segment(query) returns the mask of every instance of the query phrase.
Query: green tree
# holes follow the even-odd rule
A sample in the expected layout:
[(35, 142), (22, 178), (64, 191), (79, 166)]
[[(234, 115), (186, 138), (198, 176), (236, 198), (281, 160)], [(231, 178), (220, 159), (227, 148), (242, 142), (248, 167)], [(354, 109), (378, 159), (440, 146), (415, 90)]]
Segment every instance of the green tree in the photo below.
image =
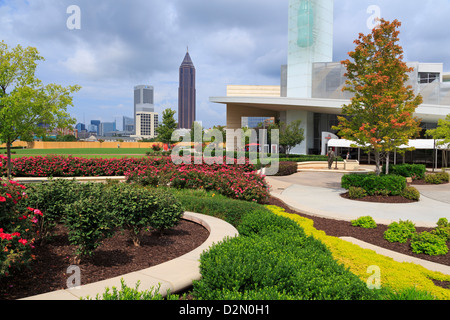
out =
[(163, 115), (162, 123), (157, 129), (158, 136), (158, 140), (164, 143), (169, 144), (171, 143), (172, 135), (175, 130), (176, 130), (178, 125), (174, 118), (174, 116), (176, 112), (173, 110), (169, 108), (170, 109), (164, 109), (162, 117)]
[[(297, 120), (287, 124), (283, 122), (280, 122), (279, 127), (279, 144), (285, 148), (287, 154), (289, 154), (292, 148), (300, 144), (304, 141), (304, 130), (301, 126), (301, 120)], [(273, 128), (269, 128), (269, 130), (271, 129)]]
[(14, 141), (19, 139), (23, 141), (33, 141), (34, 136), (45, 136), (48, 130), (71, 127), (76, 122), (66, 110), (69, 105), (73, 106), (71, 94), (81, 89), (78, 85), (65, 87), (55, 84), (44, 85), (35, 75), (38, 61), (44, 60), (36, 48), (30, 47), (24, 48), (20, 45), (11, 49), (2, 41), (0, 45), (0, 141), (6, 144), (8, 161), (8, 178), (11, 178), (11, 147)]
[[(426, 135), (431, 137), (436, 140), (436, 145), (439, 146), (447, 145), (447, 149), (449, 148), (448, 146), (450, 143), (450, 113), (445, 119), (441, 119), (438, 121), (438, 125), (436, 129), (427, 130)], [(447, 152), (443, 152), (443, 166), (447, 166), (448, 157)]]
[(433, 129), (427, 130), (426, 134), (436, 140), (441, 140), (437, 142), (438, 145), (442, 145), (450, 143), (450, 113), (445, 119), (441, 119), (438, 121), (438, 125), (436, 129)]
[(392, 23), (381, 18), (379, 27), (374, 28), (369, 35), (360, 34), (359, 39), (355, 40), (356, 47), (354, 51), (349, 53), (350, 59), (341, 62), (347, 67), (346, 80), (346, 85), (343, 90), (354, 94), (350, 104), (343, 106), (342, 112), (343, 116), (338, 117), (339, 125), (334, 128), (342, 138), (353, 141), (367, 151), (375, 153), (376, 172), (379, 176), (381, 169), (380, 165), (382, 158), (386, 158), (386, 163), (389, 164), (389, 153), (394, 151), (404, 144), (408, 144), (409, 139), (418, 135), (420, 131), (420, 120), (412, 116), (416, 109), (422, 102), (422, 96), (416, 96), (411, 86), (405, 86), (409, 78), (408, 72), (414, 71), (403, 62), (403, 50), (399, 43), (399, 33), (398, 29), (402, 24), (395, 19)]

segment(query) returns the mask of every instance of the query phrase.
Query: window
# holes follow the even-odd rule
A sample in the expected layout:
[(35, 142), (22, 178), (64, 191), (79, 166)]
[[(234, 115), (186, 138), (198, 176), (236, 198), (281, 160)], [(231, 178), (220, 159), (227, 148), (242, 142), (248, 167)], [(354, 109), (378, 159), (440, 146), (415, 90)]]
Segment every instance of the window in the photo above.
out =
[(422, 84), (431, 83), (437, 80), (438, 81), (440, 81), (440, 73), (421, 72), (419, 72), (418, 82)]

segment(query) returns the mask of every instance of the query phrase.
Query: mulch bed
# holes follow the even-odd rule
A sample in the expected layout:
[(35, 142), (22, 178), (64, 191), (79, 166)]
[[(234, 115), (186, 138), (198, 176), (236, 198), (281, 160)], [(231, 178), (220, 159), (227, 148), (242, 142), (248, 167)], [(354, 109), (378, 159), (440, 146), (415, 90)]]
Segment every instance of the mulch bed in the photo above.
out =
[[(143, 235), (140, 247), (135, 247), (126, 232), (117, 232), (114, 237), (108, 239), (97, 249), (92, 257), (88, 258), (79, 265), (81, 273), (81, 285), (96, 282), (154, 266), (173, 259), (191, 251), (200, 246), (209, 236), (209, 232), (201, 225), (182, 219), (176, 228), (165, 231), (162, 236), (149, 232)], [(36, 257), (31, 270), (18, 271), (9, 277), (0, 279), (0, 300), (13, 300), (67, 288), (67, 280), (72, 273), (67, 274), (67, 268), (72, 264), (70, 260), (74, 255), (75, 247), (70, 244), (67, 237), (67, 230), (61, 226), (57, 229), (54, 237), (44, 245), (36, 246), (34, 253)], [(133, 287), (135, 283), (126, 285)]]
[[(106, 240), (96, 251), (93, 257), (85, 260), (80, 266), (82, 285), (118, 276), (153, 266), (171, 260), (200, 246), (210, 234), (204, 227), (192, 222), (182, 220), (178, 226), (161, 236), (151, 233), (145, 234), (140, 247), (135, 247), (129, 239), (126, 233), (118, 233), (112, 238)], [(66, 280), (71, 275), (66, 273), (67, 269), (71, 264), (70, 260), (73, 255), (75, 248), (69, 244), (66, 230), (61, 226), (51, 242), (41, 246), (37, 246), (34, 252), (36, 258), (31, 270), (25, 270), (18, 272), (7, 278), (0, 279), (0, 300), (13, 300), (66, 288)], [(444, 256), (432, 256), (412, 253), (409, 243), (390, 243), (383, 238), (383, 234), (387, 229), (387, 225), (378, 225), (376, 229), (366, 229), (352, 226), (350, 222), (311, 216), (291, 209), (283, 202), (277, 198), (271, 197), (268, 204), (283, 207), (287, 212), (296, 214), (314, 221), (314, 227), (319, 230), (323, 230), (329, 236), (341, 237), (345, 236), (355, 238), (387, 249), (418, 258), (450, 266), (450, 253)], [(436, 281), (436, 285), (448, 288), (450, 284)], [(429, 228), (416, 227), (417, 232), (432, 230)], [(132, 286), (135, 284), (126, 284)]]
[[(450, 266), (450, 252), (442, 256), (431, 256), (423, 254), (416, 254), (411, 251), (409, 242), (403, 244), (401, 243), (392, 243), (384, 239), (384, 233), (387, 229), (388, 225), (377, 224), (377, 228), (373, 229), (368, 229), (352, 226), (350, 222), (307, 215), (291, 209), (282, 201), (273, 197), (270, 200), (270, 204), (285, 208), (286, 212), (296, 214), (314, 221), (314, 226), (316, 229), (324, 231), (327, 235), (337, 237), (352, 237), (368, 243), (406, 255), (445, 265)], [(430, 228), (420, 227), (416, 227), (417, 232), (429, 231), (433, 230)]]

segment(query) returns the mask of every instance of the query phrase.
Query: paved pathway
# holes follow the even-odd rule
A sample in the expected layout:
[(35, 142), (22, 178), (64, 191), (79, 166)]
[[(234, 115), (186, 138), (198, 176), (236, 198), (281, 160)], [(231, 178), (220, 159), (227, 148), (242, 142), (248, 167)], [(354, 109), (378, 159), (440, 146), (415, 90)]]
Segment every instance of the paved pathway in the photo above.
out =
[(394, 221), (405, 220), (411, 220), (418, 226), (435, 227), (438, 219), (444, 217), (450, 220), (450, 185), (428, 186), (417, 186), (421, 194), (420, 202), (405, 204), (394, 204), (372, 203), (348, 200), (339, 195), (346, 191), (340, 188), (341, 173), (313, 172), (301, 172), (287, 177), (267, 177), (267, 181), (272, 187), (272, 193), (290, 206), (306, 214), (349, 221), (359, 217), (368, 215), (374, 218), (379, 224), (388, 224)]

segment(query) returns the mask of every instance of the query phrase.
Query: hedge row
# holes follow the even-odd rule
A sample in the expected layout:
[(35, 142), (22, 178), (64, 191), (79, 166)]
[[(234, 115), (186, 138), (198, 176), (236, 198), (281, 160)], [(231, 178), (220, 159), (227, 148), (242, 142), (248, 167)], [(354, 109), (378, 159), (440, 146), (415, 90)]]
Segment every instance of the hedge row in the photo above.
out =
[(406, 187), (406, 178), (401, 176), (393, 175), (384, 175), (378, 176), (374, 174), (350, 174), (342, 176), (341, 183), (342, 188), (349, 189), (352, 187), (358, 188), (362, 188), (368, 195), (393, 195), (391, 196), (401, 195), (403, 191)]
[[(397, 175), (405, 177), (410, 177), (414, 180), (419, 180), (425, 178), (426, 166), (421, 164), (399, 164), (397, 165), (390, 165), (389, 168), (389, 173), (395, 175)], [(383, 165), (382, 172), (385, 173), (386, 171), (386, 165)]]
[(375, 293), (367, 288), (366, 284), (334, 260), (330, 252), (324, 244), (314, 238), (306, 236), (303, 230), (292, 220), (277, 216), (266, 210), (257, 210), (245, 215), (238, 229), (240, 233), (239, 237), (225, 240), (212, 246), (209, 250), (204, 252), (200, 257), (202, 279), (193, 283), (193, 294), (197, 299), (220, 300), (237, 299), (241, 300), (250, 299), (255, 300), (282, 299), (313, 300), (317, 299), (328, 300), (352, 300), (371, 299), (375, 297)]

